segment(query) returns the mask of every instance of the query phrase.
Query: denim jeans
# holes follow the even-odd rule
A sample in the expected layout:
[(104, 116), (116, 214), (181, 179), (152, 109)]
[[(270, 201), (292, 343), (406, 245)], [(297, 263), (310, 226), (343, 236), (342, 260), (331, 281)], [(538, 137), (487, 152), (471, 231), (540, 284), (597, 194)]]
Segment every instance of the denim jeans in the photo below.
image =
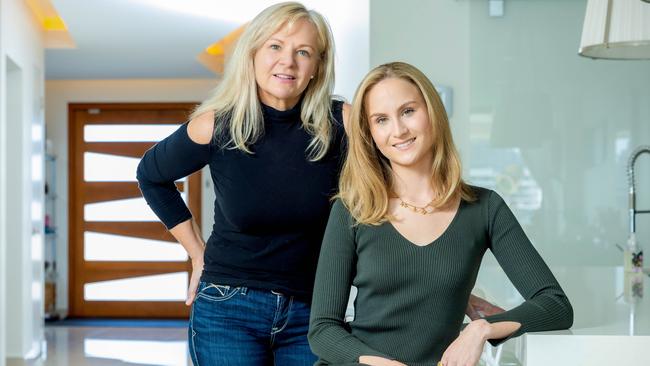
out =
[(189, 327), (189, 349), (194, 366), (210, 366), (214, 365), (225, 366), (302, 366), (313, 365), (317, 359), (310, 350), (307, 338), (310, 308), (308, 304), (277, 292), (243, 287), (235, 287), (201, 282), (197, 291), (197, 296), (192, 306)]

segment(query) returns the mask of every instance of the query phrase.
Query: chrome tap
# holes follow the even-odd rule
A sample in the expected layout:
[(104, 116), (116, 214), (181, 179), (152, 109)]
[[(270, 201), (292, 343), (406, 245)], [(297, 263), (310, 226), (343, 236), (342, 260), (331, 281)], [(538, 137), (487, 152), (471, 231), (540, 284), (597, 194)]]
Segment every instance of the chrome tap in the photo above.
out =
[(635, 182), (634, 177), (635, 173), (634, 166), (637, 158), (644, 153), (650, 154), (650, 146), (640, 146), (633, 151), (628, 161), (628, 173), (629, 195), (629, 207), (630, 229), (630, 234), (635, 233), (635, 220), (636, 214), (645, 214), (650, 213), (650, 210), (637, 210), (636, 207), (635, 186)]

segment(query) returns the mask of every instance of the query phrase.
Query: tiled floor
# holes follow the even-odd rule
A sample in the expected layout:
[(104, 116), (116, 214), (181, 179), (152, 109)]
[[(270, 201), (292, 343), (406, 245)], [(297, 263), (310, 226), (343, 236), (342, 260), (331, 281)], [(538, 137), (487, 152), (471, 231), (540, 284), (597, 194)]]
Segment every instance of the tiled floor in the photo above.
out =
[[(166, 328), (92, 327), (45, 326), (45, 333), (46, 342), (44, 346), (45, 350), (39, 358), (34, 360), (7, 359), (7, 366), (95, 366), (122, 365), (183, 366), (193, 366), (188, 354), (187, 337), (187, 328)], [(520, 365), (512, 350), (507, 350), (499, 362), (480, 362), (479, 365), (491, 365), (510, 366)]]
[(26, 361), (13, 359), (8, 359), (7, 366), (46, 366), (125, 365), (146, 365), (193, 366), (188, 356), (187, 337), (187, 328), (159, 328), (63, 327), (45, 327), (46, 349), (38, 359)]

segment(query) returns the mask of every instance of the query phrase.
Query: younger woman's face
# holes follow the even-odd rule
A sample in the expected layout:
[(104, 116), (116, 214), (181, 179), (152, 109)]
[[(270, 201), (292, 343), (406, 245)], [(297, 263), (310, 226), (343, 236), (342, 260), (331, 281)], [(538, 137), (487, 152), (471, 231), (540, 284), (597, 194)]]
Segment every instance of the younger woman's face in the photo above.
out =
[(432, 151), (434, 140), (432, 125), (428, 113), (426, 104), (418, 88), (410, 82), (400, 78), (388, 78), (381, 81), (371, 88), (365, 97), (365, 107), (371, 134), (378, 149), (390, 162), (392, 167), (421, 168), (430, 168), (432, 163)]

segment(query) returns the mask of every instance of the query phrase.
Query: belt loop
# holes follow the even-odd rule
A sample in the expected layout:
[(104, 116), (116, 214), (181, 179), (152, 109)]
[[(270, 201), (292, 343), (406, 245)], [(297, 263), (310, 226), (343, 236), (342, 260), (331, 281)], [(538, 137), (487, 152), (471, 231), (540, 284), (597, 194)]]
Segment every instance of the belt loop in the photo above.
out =
[(243, 286), (240, 288), (240, 292), (242, 295), (246, 295), (247, 293), (248, 288), (247, 287), (243, 287)]

